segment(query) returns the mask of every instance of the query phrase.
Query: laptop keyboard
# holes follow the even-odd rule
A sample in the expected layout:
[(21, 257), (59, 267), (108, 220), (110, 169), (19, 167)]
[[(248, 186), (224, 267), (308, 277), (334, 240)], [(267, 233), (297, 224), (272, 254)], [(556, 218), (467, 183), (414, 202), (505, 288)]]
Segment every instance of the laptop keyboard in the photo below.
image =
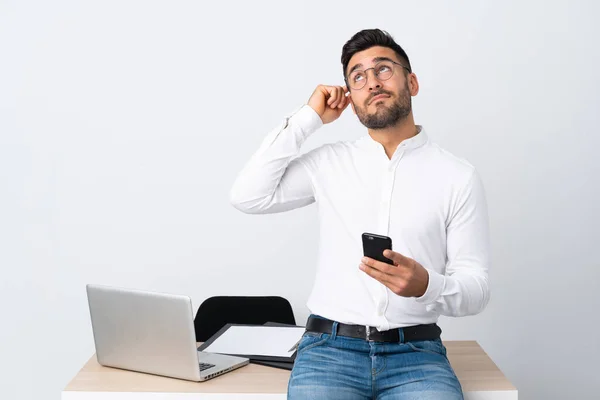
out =
[(199, 363), (200, 369), (200, 371), (202, 371), (206, 370), (215, 366), (214, 364), (204, 363)]

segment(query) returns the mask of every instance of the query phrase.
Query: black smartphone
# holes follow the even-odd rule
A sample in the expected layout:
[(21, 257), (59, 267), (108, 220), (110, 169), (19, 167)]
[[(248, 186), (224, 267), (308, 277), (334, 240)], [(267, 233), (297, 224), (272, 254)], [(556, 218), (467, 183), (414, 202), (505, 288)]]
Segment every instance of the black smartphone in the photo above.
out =
[(394, 265), (393, 261), (383, 256), (383, 251), (387, 249), (392, 250), (392, 241), (390, 237), (369, 233), (363, 233), (362, 236), (363, 250), (364, 256), (389, 264)]

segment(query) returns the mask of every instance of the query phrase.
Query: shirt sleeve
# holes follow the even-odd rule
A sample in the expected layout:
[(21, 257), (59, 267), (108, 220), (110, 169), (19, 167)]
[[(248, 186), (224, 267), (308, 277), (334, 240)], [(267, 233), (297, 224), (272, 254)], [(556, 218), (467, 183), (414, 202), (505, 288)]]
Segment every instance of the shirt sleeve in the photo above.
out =
[(253, 214), (262, 214), (282, 212), (312, 204), (315, 200), (313, 187), (311, 179), (299, 155), (301, 146), (310, 135), (324, 124), (318, 114), (309, 105), (303, 105), (267, 135), (259, 148), (244, 167), (237, 177), (230, 192), (230, 201), (235, 208), (243, 212)]
[(466, 186), (459, 193), (455, 203), (453, 215), (446, 228), (447, 252), (446, 275), (428, 269), (429, 281), (428, 287), (424, 295), (416, 298), (416, 302), (425, 303), (428, 311), (434, 310), (443, 315), (456, 317), (479, 314), (489, 302), (490, 294), (488, 279), (488, 272), (490, 264), (490, 239), (487, 203), (482, 182), (477, 172), (474, 170)]

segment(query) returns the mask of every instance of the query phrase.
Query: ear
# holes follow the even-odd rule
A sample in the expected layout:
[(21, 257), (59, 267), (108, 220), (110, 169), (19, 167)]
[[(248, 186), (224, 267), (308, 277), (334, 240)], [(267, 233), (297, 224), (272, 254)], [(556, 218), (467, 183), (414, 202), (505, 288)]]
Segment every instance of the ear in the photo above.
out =
[(419, 91), (419, 85), (418, 80), (416, 74), (413, 73), (409, 73), (407, 77), (408, 81), (409, 89), (410, 93), (413, 97), (417, 95)]
[(348, 95), (350, 103), (350, 104), (352, 108), (354, 114), (356, 114), (356, 110), (354, 106), (353, 100), (352, 99), (351, 94)]

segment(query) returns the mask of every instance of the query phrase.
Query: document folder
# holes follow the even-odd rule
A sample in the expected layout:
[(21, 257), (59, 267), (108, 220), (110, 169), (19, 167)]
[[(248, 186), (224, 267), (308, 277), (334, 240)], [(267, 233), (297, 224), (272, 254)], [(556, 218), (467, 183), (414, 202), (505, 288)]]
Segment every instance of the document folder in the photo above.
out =
[(264, 361), (282, 363), (293, 363), (296, 355), (296, 347), (305, 331), (304, 327), (268, 323), (264, 325), (253, 325), (227, 324), (198, 348), (198, 350), (209, 352), (247, 357), (252, 361)]

